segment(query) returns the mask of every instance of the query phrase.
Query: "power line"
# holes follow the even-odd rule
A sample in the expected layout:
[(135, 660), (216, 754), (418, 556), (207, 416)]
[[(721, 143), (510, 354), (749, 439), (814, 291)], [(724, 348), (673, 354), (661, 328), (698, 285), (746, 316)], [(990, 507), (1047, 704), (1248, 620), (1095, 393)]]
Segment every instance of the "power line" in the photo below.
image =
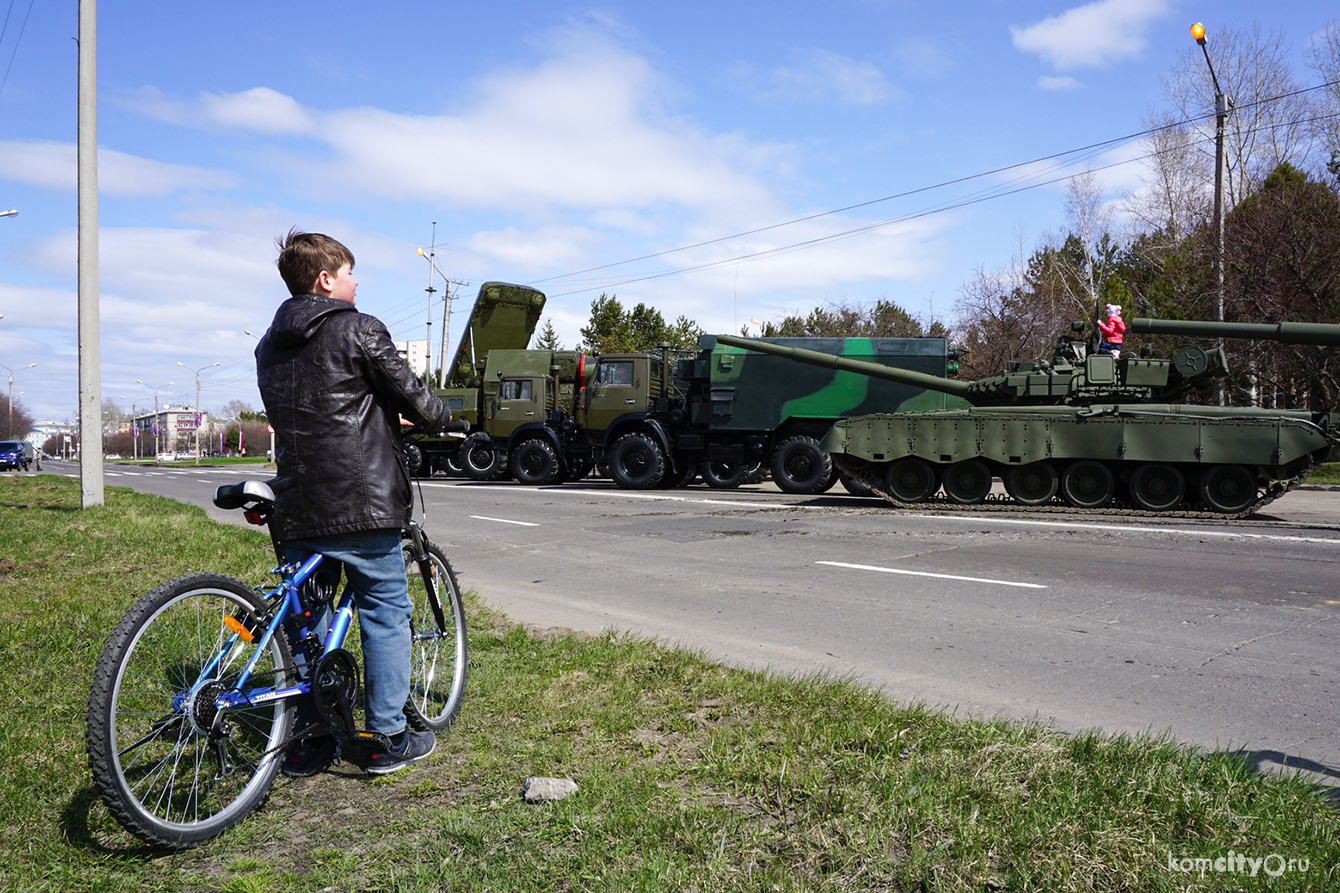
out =
[[(1051, 162), (1051, 170), (1061, 169), (1060, 159), (1070, 159), (1070, 164), (1097, 156), (1103, 150), (1165, 131), (1181, 128), (1214, 117), (1213, 112), (1111, 139), (923, 187), (696, 243), (533, 281), (532, 285), (563, 280), (571, 281), (586, 274), (667, 256), (895, 200)], [(927, 209), (836, 233), (770, 249), (738, 255), (701, 264), (618, 280), (587, 279), (581, 288), (552, 295), (560, 297), (693, 272), (801, 250), (889, 226), (964, 207), (1070, 179), (1074, 174), (1039, 181), (1026, 186), (1017, 185), (1046, 174), (1044, 170)], [(1240, 106), (1240, 110), (1328, 88), (1338, 82), (1323, 84), (1253, 101)], [(1153, 157), (1159, 153), (1148, 154), (1097, 168), (1103, 170)], [(1288, 123), (1301, 124), (1333, 117), (1332, 115)]]
[[(22, 40), (31, 11), (35, 0), (30, 0), (29, 6), (25, 16), (10, 59), (5, 71), (3, 79), (0, 79), (0, 92), (1, 94), (6, 83), (20, 44)], [(5, 29), (7, 30), (9, 15), (8, 10), (6, 14)], [(0, 30), (0, 40), (3, 40), (3, 32)], [(11, 10), (13, 4), (11, 0)]]

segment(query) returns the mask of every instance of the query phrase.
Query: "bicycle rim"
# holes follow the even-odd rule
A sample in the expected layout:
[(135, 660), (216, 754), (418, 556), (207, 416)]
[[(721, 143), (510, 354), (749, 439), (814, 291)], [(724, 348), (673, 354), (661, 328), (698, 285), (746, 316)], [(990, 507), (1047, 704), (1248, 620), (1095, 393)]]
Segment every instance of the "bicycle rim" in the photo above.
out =
[[(229, 624), (241, 624), (258, 634), (263, 604), (243, 584), (225, 577), (201, 574), (166, 582), (138, 602), (118, 627), (99, 662), (89, 708), (90, 763), (105, 803), (125, 828), (148, 842), (175, 847), (190, 847), (216, 836), (263, 804), (283, 756), (292, 715), (291, 700), (229, 710), (216, 722), (215, 697), (232, 688), (255, 648), (234, 636)], [(283, 687), (292, 666), (283, 635), (275, 637), (260, 656), (246, 688)]]
[(411, 725), (420, 730), (442, 731), (449, 727), (458, 713), (464, 692), (467, 662), (467, 641), (464, 608), (454, 570), (436, 546), (428, 546), (429, 563), (444, 622), (439, 625), (418, 563), (406, 549), (406, 567), (410, 596), (413, 603), (410, 694), (404, 711)]

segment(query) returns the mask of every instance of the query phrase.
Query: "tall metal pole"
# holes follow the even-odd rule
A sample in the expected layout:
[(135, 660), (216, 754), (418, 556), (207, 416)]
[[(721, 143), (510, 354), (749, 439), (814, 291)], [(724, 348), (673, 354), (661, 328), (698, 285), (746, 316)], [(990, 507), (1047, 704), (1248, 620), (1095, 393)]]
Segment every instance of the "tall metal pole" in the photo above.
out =
[(177, 365), (194, 372), (196, 380), (196, 392), (195, 411), (196, 417), (195, 438), (195, 464), (199, 466), (200, 452), (200, 434), (201, 424), (200, 401), (200, 373), (205, 369), (219, 366), (220, 362), (213, 363), (199, 369), (193, 369), (178, 361)]
[(158, 387), (152, 387), (142, 380), (136, 382), (152, 388), (154, 395), (154, 418), (152, 427), (155, 438), (154, 460), (158, 461), (158, 454), (162, 452), (159, 419), (159, 412), (158, 391), (163, 387), (174, 386), (176, 382), (169, 382), (165, 385)]
[(78, 31), (78, 309), (81, 507), (86, 508), (104, 504), (100, 368), (96, 103), (96, 0), (80, 0)]
[[(14, 371), (4, 364), (0, 364), (0, 368), (4, 368), (8, 373), (8, 396), (9, 416), (8, 423), (6, 427), (6, 436), (12, 439), (18, 440), (13, 431), (13, 379)], [(20, 371), (34, 367), (37, 363), (32, 363), (27, 366), (20, 368)]]
[[(1224, 266), (1225, 244), (1225, 202), (1224, 193), (1226, 174), (1225, 132), (1229, 106), (1228, 99), (1220, 87), (1208, 53), (1204, 26), (1197, 22), (1191, 29), (1192, 36), (1201, 47), (1210, 72), (1215, 92), (1216, 124), (1216, 157), (1214, 211), (1215, 249), (1213, 256), (1213, 276), (1215, 284), (1215, 322), (1224, 322), (1224, 297), (1225, 277)], [(1225, 405), (1225, 392), (1222, 380), (1216, 380), (1214, 384), (1214, 397), (1216, 405)], [(1222, 350), (1225, 344), (1221, 337), (1217, 342), (1217, 347)]]

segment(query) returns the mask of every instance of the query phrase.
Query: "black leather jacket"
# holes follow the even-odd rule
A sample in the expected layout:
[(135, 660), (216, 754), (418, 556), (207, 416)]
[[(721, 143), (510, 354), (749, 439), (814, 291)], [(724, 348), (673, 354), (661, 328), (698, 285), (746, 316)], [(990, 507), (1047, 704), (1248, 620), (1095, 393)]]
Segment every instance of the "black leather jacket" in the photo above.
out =
[(407, 462), (399, 440), (399, 415), (434, 430), (450, 420), (450, 413), (437, 396), (412, 373), (398, 353), (385, 326), (374, 317), (358, 312), (352, 304), (322, 296), (302, 295), (283, 302), (256, 350), (258, 385), (276, 440), (278, 474), (295, 482), (277, 495), (276, 535), (287, 540), (366, 530), (404, 527), (411, 514), (411, 488)]

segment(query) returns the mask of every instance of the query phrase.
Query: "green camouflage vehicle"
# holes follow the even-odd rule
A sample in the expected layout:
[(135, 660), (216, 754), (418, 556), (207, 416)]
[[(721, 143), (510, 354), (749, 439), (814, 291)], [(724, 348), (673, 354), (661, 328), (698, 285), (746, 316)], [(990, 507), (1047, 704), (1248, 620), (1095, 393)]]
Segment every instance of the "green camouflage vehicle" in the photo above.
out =
[[(1084, 340), (1074, 336), (1058, 338), (1050, 361), (1014, 363), (1003, 373), (966, 383), (748, 339), (720, 336), (721, 342), (818, 366), (908, 383), (956, 396), (971, 404), (970, 408), (923, 412), (881, 412), (837, 421), (820, 444), (840, 469), (897, 506), (933, 503), (938, 507), (994, 507), (1003, 504), (991, 498), (994, 478), (1002, 478), (1012, 508), (1056, 506), (1085, 510), (1113, 508), (1164, 514), (1188, 503), (1218, 516), (1243, 517), (1302, 482), (1314, 463), (1332, 459), (1340, 442), (1340, 414), (1194, 405), (1172, 402), (1228, 373), (1223, 351), (1187, 345), (1171, 360), (1090, 352)], [(1296, 343), (1335, 343), (1340, 326), (1278, 332)], [(1232, 325), (1205, 323), (1193, 331), (1204, 337), (1232, 336)], [(1131, 331), (1161, 331), (1153, 321), (1132, 320)], [(1258, 331), (1236, 330), (1244, 337), (1263, 337)]]
[[(700, 337), (698, 357), (680, 362), (676, 378), (687, 410), (686, 423), (672, 430), (669, 447), (676, 465), (701, 468), (704, 478), (711, 487), (735, 487), (751, 464), (763, 463), (780, 489), (797, 494), (823, 493), (837, 480), (838, 473), (818, 442), (838, 419), (894, 408), (900, 411), (934, 411), (967, 406), (961, 399), (922, 387), (841, 370), (800, 366), (779, 357), (758, 355), (729, 342), (729, 335)], [(957, 373), (956, 361), (944, 338), (852, 338), (771, 338), (766, 343), (821, 352), (943, 379)]]

